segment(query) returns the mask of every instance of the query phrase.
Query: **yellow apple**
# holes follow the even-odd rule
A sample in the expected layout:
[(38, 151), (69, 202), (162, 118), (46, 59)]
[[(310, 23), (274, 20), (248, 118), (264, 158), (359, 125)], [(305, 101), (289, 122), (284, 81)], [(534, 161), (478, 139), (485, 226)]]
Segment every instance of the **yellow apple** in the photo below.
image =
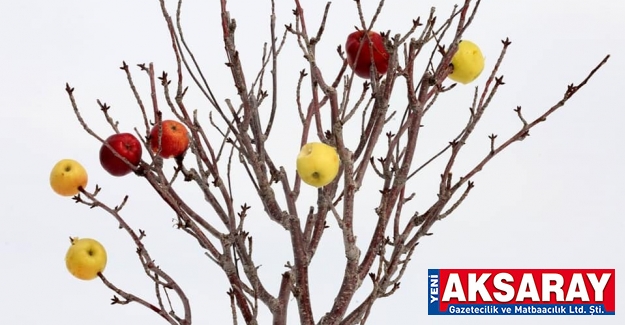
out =
[(72, 196), (79, 193), (79, 187), (85, 188), (88, 181), (88, 176), (86, 171), (82, 165), (76, 161), (71, 159), (62, 159), (53, 168), (50, 174), (50, 184), (54, 192), (62, 196)]
[(453, 57), (451, 63), (453, 70), (448, 76), (452, 80), (463, 84), (467, 84), (475, 80), (480, 75), (484, 68), (485, 60), (479, 48), (475, 43), (465, 40), (460, 40), (457, 51)]
[(332, 182), (338, 173), (340, 162), (339, 156), (335, 148), (326, 144), (318, 142), (314, 142), (312, 143), (308, 143), (302, 147), (297, 157), (296, 165), (298, 174), (303, 181), (307, 184), (316, 187), (322, 187)]
[(98, 273), (104, 271), (107, 261), (107, 254), (105, 248), (96, 240), (89, 238), (80, 238), (82, 239), (77, 238), (71, 238), (71, 245), (66, 254), (65, 260), (66, 262), (66, 266), (70, 273), (79, 279), (86, 280), (91, 280), (97, 277)]

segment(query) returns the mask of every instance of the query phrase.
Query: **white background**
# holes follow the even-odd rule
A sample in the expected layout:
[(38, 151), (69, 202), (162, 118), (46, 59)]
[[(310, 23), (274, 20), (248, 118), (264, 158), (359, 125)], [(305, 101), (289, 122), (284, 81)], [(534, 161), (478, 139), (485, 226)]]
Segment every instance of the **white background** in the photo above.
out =
[[(516, 131), (520, 124), (512, 109), (522, 104), (527, 119), (534, 118), (560, 99), (568, 84), (579, 81), (609, 52), (613, 58), (569, 103), (531, 133), (530, 137), (506, 150), (475, 178), (477, 187), (457, 213), (433, 227), (434, 236), (423, 239), (396, 295), (378, 302), (367, 324), (528, 324), (623, 324), (625, 286), (617, 280), (617, 316), (595, 317), (555, 316), (490, 317), (426, 316), (426, 275), (429, 268), (616, 268), (618, 274), (625, 269), (622, 203), (624, 197), (623, 110), (624, 37), (623, 2), (609, 0), (556, 2), (557, 1), (484, 1), (475, 22), (464, 36), (480, 45), (488, 61), (485, 73), (473, 85), (463, 86), (443, 97), (424, 122), (423, 137), (415, 159), (421, 163), (453, 137), (465, 119), (475, 85), (482, 85), (499, 54), (502, 38), (513, 41), (499, 74), (505, 75), (503, 86), (459, 161), (458, 176), (483, 156), (488, 148), (487, 134), (498, 133), (501, 140)], [(154, 61), (157, 71), (175, 72), (169, 37), (157, 1), (120, 1), (33, 0), (4, 2), (0, 7), (0, 108), (4, 117), (0, 134), (2, 145), (0, 251), (0, 308), (3, 324), (158, 324), (164, 321), (139, 305), (109, 306), (112, 293), (98, 280), (86, 282), (75, 279), (65, 269), (64, 258), (69, 236), (94, 237), (106, 246), (110, 258), (105, 273), (116, 285), (153, 300), (151, 285), (138, 263), (131, 241), (108, 214), (75, 204), (52, 193), (47, 180), (51, 167), (62, 158), (75, 158), (88, 169), (91, 190), (96, 183), (103, 187), (101, 199), (115, 206), (126, 193), (132, 197), (123, 214), (131, 225), (149, 231), (145, 241), (157, 262), (175, 277), (193, 301), (194, 324), (227, 324), (230, 318), (225, 277), (188, 236), (172, 227), (173, 214), (158, 200), (145, 181), (133, 176), (113, 178), (100, 169), (98, 158), (99, 143), (84, 132), (76, 120), (64, 89), (66, 81), (76, 88), (75, 95), (87, 120), (103, 137), (110, 133), (95, 102), (98, 98), (113, 106), (112, 112), (126, 132), (143, 123), (120, 66), (125, 59), (147, 101), (147, 80), (135, 64)], [(182, 18), (187, 37), (221, 103), (236, 96), (225, 62), (217, 2), (186, 1)], [(295, 103), (292, 96), (298, 71), (307, 67), (292, 36), (280, 59), (280, 120), (268, 145), (278, 164), (285, 166), (292, 178), (299, 141)], [(239, 177), (237, 206), (247, 201), (252, 207), (249, 225), (255, 240), (255, 256), (267, 288), (276, 293), (284, 263), (291, 258), (286, 232), (267, 219), (244, 177)], [(317, 321), (328, 309), (342, 277), (343, 250), (337, 226), (332, 220), (311, 268), (311, 291)], [(262, 44), (268, 40), (269, 1), (233, 1), (229, 3), (232, 16), (238, 20), (237, 43), (250, 81), (259, 67)], [(316, 53), (327, 80), (333, 77), (340, 65), (335, 50), (358, 23), (354, 1), (334, 1), (325, 33)], [(427, 16), (430, 7), (421, 1), (388, 1), (376, 26), (378, 30), (407, 31), (413, 18)], [(367, 242), (380, 183), (373, 179), (360, 193), (356, 224), (361, 247)], [(433, 199), (441, 164), (426, 169), (409, 188), (418, 194), (410, 210), (424, 211)], [(324, 2), (303, 0), (311, 33), (317, 28)], [(191, 187), (181, 189), (193, 205), (211, 221), (216, 219), (199, 194)], [(278, 28), (292, 22), (293, 3), (278, 0)], [(206, 111), (209, 105), (191, 88), (187, 106)], [(315, 189), (303, 187), (299, 211), (316, 201)], [(436, 1), (441, 21), (452, 10), (453, 1)], [(359, 303), (369, 290), (368, 282), (354, 301)], [(374, 13), (374, 4), (364, 6), (367, 19)], [(298, 322), (295, 309), (289, 312), (290, 325)], [(262, 308), (261, 324), (270, 323), (266, 310)], [(395, 106), (401, 109), (403, 100), (399, 95)], [(348, 143), (358, 140), (355, 132)]]

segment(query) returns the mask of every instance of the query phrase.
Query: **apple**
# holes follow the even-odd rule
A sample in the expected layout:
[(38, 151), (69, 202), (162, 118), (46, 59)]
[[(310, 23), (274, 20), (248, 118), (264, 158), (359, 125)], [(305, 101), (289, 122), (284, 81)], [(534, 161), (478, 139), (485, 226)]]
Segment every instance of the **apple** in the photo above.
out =
[(89, 238), (76, 238), (70, 238), (71, 244), (66, 254), (65, 260), (68, 271), (77, 278), (83, 280), (92, 280), (100, 273), (104, 271), (107, 261), (107, 254), (105, 248), (96, 240)]
[(348, 35), (345, 45), (348, 65), (352, 68), (355, 74), (361, 78), (370, 79), (371, 75), (372, 56), (375, 67), (378, 74), (384, 74), (388, 71), (389, 55), (384, 45), (384, 40), (378, 32), (368, 31), (369, 38), (367, 38), (364, 31), (359, 30)]
[(159, 126), (155, 124), (150, 133), (150, 145), (151, 149), (154, 153), (158, 153), (161, 157), (166, 158), (177, 157), (183, 154), (187, 149), (189, 145), (189, 139), (186, 127), (182, 123), (172, 120), (162, 121), (162, 128), (160, 152), (159, 151)]
[(84, 167), (77, 161), (70, 159), (62, 159), (54, 165), (50, 174), (50, 184), (54, 192), (62, 196), (73, 196), (79, 193), (79, 188), (85, 188), (88, 181), (88, 176)]
[[(120, 156), (125, 158), (132, 166), (138, 166), (141, 160), (142, 150), (141, 144), (135, 136), (129, 133), (113, 134), (104, 141), (117, 152)], [(133, 170), (131, 166), (115, 155), (113, 151), (103, 143), (99, 153), (99, 159), (102, 167), (110, 174), (114, 176), (123, 176), (129, 173)]]
[(301, 179), (307, 184), (317, 188), (325, 186), (334, 180), (338, 173), (340, 164), (340, 158), (335, 148), (326, 144), (318, 142), (306, 143), (301, 149), (297, 157), (296, 164), (297, 172)]
[(461, 40), (458, 45), (458, 48), (451, 61), (452, 71), (448, 76), (451, 80), (465, 84), (467, 84), (475, 80), (480, 75), (484, 68), (485, 60), (478, 46), (473, 42), (466, 40)]

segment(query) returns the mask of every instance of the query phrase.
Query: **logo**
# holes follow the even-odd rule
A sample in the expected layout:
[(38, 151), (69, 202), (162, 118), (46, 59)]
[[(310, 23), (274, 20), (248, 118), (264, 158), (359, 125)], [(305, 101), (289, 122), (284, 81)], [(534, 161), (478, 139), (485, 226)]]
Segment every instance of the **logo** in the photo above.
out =
[(428, 315), (615, 315), (615, 269), (428, 269)]

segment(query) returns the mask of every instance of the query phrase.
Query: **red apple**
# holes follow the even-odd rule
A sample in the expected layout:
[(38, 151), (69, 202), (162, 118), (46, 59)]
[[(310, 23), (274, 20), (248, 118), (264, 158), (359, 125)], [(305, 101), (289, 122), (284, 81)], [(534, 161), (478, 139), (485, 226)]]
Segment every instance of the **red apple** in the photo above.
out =
[[(129, 133), (121, 133), (112, 135), (105, 140), (118, 154), (126, 159), (133, 166), (137, 166), (141, 160), (142, 148), (141, 144), (135, 136)], [(100, 162), (103, 168), (109, 173), (114, 176), (124, 176), (132, 171), (132, 167), (118, 157), (103, 143), (99, 153)]]
[[(186, 127), (182, 123), (172, 120), (166, 120), (162, 122), (161, 147), (159, 155), (164, 158), (168, 158), (177, 157), (183, 154), (189, 146), (189, 139)], [(159, 152), (159, 126), (155, 124), (150, 133), (150, 148), (155, 153)]]
[[(373, 55), (373, 62), (378, 74), (382, 74), (387, 73), (389, 61), (389, 55), (384, 46), (384, 41), (382, 37), (379, 33), (371, 31), (369, 33), (369, 39), (367, 39), (364, 31), (360, 30), (350, 34), (346, 41), (345, 47), (349, 66), (353, 69), (355, 74), (361, 78), (370, 79), (370, 72), (372, 63), (371, 61)], [(371, 48), (374, 51), (372, 56)], [(369, 41), (371, 41), (371, 47)]]

